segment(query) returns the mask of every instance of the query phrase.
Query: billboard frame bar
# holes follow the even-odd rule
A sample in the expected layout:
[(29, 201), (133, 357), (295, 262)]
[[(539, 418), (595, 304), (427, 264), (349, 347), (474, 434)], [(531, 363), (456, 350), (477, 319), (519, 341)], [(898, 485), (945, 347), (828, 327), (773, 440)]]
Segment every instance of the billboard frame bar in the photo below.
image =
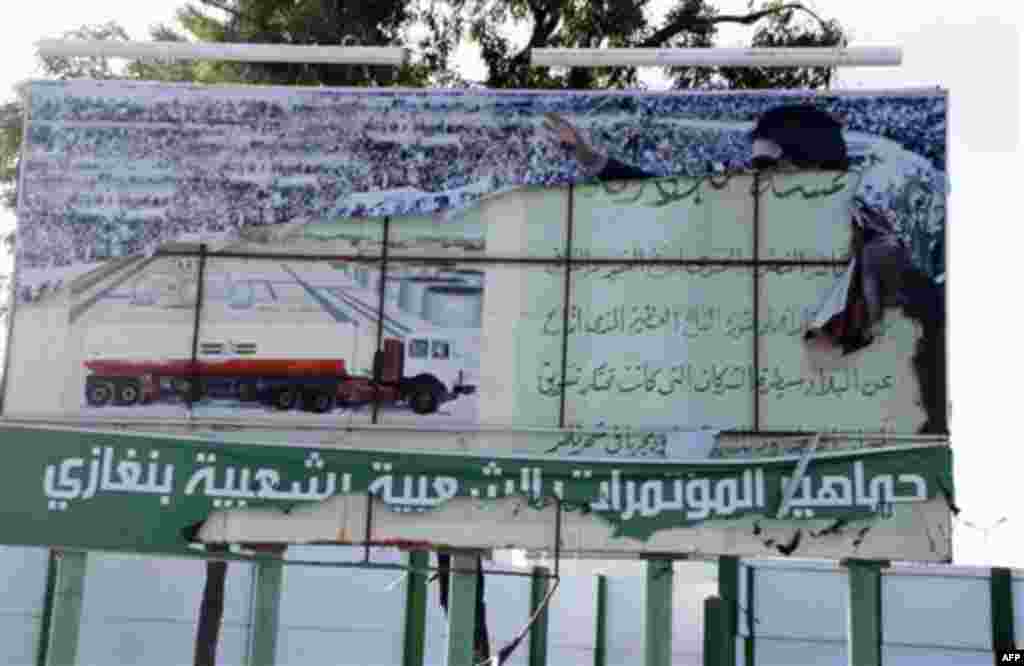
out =
[(367, 490), (367, 501), (366, 520), (364, 528), (364, 554), (363, 563), (370, 563), (370, 555), (372, 532), (374, 496), (372, 491)]
[[(250, 430), (249, 425), (273, 430), (275, 423), (262, 421), (257, 417), (248, 417), (243, 423), (236, 419), (206, 416), (191, 418), (157, 417), (106, 417), (92, 416), (87, 419), (59, 414), (35, 416), (0, 417), (0, 427), (65, 431), (70, 430), (86, 433), (103, 432), (102, 427), (153, 426), (173, 426), (235, 428), (240, 431)], [(931, 446), (949, 443), (948, 435), (872, 431), (824, 431), (727, 429), (720, 432), (726, 436), (745, 437), (783, 438), (792, 440), (809, 439), (820, 433), (823, 440), (847, 439), (880, 439), (896, 442), (910, 442), (909, 446)], [(567, 432), (569, 428), (507, 425), (471, 428), (457, 427), (432, 429), (412, 427), (400, 424), (377, 424), (378, 428), (369, 428), (364, 425), (339, 427), (333, 424), (298, 420), (288, 423), (288, 430), (309, 431), (355, 432), (366, 430), (385, 430), (459, 434), (481, 434), (519, 432), (526, 434)], [(588, 429), (572, 428), (571, 430), (581, 432), (602, 432), (598, 428)], [(649, 428), (649, 432), (670, 432), (669, 428)], [(161, 437), (166, 433), (155, 433)], [(83, 421), (90, 425), (82, 426)]]
[[(626, 257), (622, 258), (608, 257), (561, 257), (455, 256), (451, 255), (405, 256), (394, 257), (389, 255), (388, 262), (408, 264), (448, 263), (475, 264), (520, 264), (562, 266), (569, 264), (580, 265), (619, 265), (626, 264), (647, 265), (692, 266), (771, 267), (828, 267), (845, 268), (848, 264), (848, 258), (828, 259), (775, 259), (681, 258), (651, 257), (646, 258)], [(355, 263), (376, 263), (381, 261), (383, 255), (373, 256), (337, 254), (304, 254), (296, 255), (272, 253), (219, 251), (208, 251), (205, 256), (216, 259), (248, 259), (278, 261), (347, 261)], [(173, 257), (178, 256), (195, 257), (200, 254), (196, 251), (169, 250), (155, 252), (154, 257)]]
[(565, 270), (563, 297), (562, 346), (562, 355), (559, 406), (559, 428), (566, 428), (566, 412), (567, 392), (565, 379), (567, 375), (569, 348), (569, 322), (572, 296), (571, 287), (572, 268), (575, 261), (572, 255), (574, 235), (574, 207), (573, 186), (570, 184), (567, 207), (566, 242), (565, 258), (557, 260), (557, 265)]
[(554, 560), (554, 577), (557, 581), (560, 577), (561, 543), (562, 543), (562, 499), (558, 497), (554, 497), (556, 510), (555, 521), (555, 537)]
[[(375, 357), (381, 354), (383, 342), (383, 324), (385, 317), (385, 305), (387, 289), (386, 284), (389, 257), (388, 256), (388, 246), (385, 241), (382, 249), (382, 253), (379, 259), (380, 265), (380, 272), (378, 288), (378, 308), (376, 324), (376, 350)], [(381, 400), (379, 383), (376, 376), (373, 383), (374, 391), (373, 407), (371, 418), (371, 424), (379, 424), (379, 416)], [(382, 233), (385, 239), (390, 238), (390, 216), (385, 216)], [(377, 362), (372, 363), (375, 375), (377, 374)]]
[(201, 396), (200, 375), (198, 368), (198, 353), (200, 333), (202, 324), (202, 313), (204, 301), (205, 283), (205, 269), (207, 253), (207, 246), (204, 242), (199, 248), (197, 274), (196, 304), (194, 311), (194, 321), (191, 350), (190, 376), (190, 384), (187, 399), (187, 408), (191, 417), (194, 403), (199, 401)]
[[(752, 304), (753, 316), (753, 350), (752, 361), (755, 390), (753, 392), (753, 430), (757, 432), (760, 428), (760, 412), (761, 400), (759, 391), (760, 367), (760, 321), (761, 317), (760, 304), (760, 278), (761, 272), (755, 262), (752, 279), (753, 287), (753, 300)], [(760, 254), (760, 172), (755, 171), (753, 178), (752, 190), (753, 206), (752, 254), (756, 263)]]

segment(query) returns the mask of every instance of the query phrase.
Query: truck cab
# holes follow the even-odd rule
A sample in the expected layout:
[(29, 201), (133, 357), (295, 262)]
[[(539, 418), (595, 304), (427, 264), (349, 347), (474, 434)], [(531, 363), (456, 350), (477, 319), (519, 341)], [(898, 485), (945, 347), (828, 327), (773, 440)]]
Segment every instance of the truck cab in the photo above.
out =
[(405, 376), (411, 378), (424, 375), (432, 375), (444, 385), (448, 399), (475, 392), (476, 375), (473, 360), (479, 356), (479, 344), (472, 350), (471, 337), (443, 329), (435, 331), (425, 332), (415, 332), (405, 337), (405, 353), (404, 364)]
[(442, 404), (458, 397), (475, 393), (479, 351), (479, 330), (470, 335), (461, 335), (459, 331), (451, 329), (438, 329), (427, 331), (414, 331), (401, 338), (386, 338), (375, 364), (374, 382), (397, 387), (397, 398), (406, 402), (413, 411), (419, 414), (433, 413)]

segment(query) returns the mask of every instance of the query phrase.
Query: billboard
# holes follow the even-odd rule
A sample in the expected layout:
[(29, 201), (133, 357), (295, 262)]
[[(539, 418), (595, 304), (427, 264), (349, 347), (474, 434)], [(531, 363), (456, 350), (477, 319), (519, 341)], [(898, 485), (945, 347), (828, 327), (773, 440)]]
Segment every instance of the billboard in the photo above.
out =
[[(806, 479), (826, 468), (823, 456), (854, 456), (843, 463), (910, 460), (903, 451), (937, 448), (930, 470), (948, 463), (945, 351), (945, 171), (946, 97), (945, 92), (677, 94), (292, 89), (80, 81), (32, 83), (21, 186), (15, 304), (3, 402), (4, 418), (221, 438), (217, 429), (231, 428), (230, 444), (287, 457), (288, 446), (379, 455), (465, 456), (471, 467), (510, 458), (537, 469), (585, 460), (605, 466), (602, 483), (658, 464), (670, 475), (695, 465), (740, 479), (771, 459), (794, 469), (804, 450)], [(891, 479), (912, 484), (916, 499), (894, 513), (934, 505), (930, 521), (947, 522), (950, 485), (907, 468)], [(891, 556), (944, 557), (947, 549), (882, 539)], [(651, 548), (648, 534), (596, 549), (633, 552)], [(687, 518), (654, 531), (692, 536), (698, 531)], [(397, 512), (405, 534), (428, 519)], [(711, 529), (708, 553), (733, 542)], [(91, 449), (61, 455), (85, 462)], [(252, 476), (239, 497), (259, 487)]]

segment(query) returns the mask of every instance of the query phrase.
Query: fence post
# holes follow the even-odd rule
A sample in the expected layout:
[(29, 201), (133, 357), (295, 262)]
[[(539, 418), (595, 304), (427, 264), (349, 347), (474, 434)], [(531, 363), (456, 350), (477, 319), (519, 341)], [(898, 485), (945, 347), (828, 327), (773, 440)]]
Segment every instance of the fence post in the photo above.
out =
[(705, 599), (704, 606), (703, 666), (735, 666), (735, 656), (730, 663), (729, 643), (735, 644), (735, 638), (729, 633), (728, 620), (728, 613), (729, 603), (723, 599), (713, 595)]
[(673, 563), (671, 559), (653, 558), (646, 561), (646, 607), (644, 621), (644, 666), (670, 666), (672, 645), (672, 603), (673, 581)]
[(77, 663), (77, 657), (87, 561), (86, 552), (63, 551), (55, 554), (56, 565), (53, 570), (55, 579), (46, 640), (45, 661), (43, 666), (72, 666)]
[(459, 551), (452, 554), (451, 565), (448, 624), (447, 666), (473, 666), (477, 599), (477, 556), (474, 552)]
[(730, 639), (721, 648), (724, 652), (725, 657), (721, 663), (735, 666), (738, 631), (739, 575), (739, 559), (735, 556), (719, 556), (718, 561), (718, 593), (722, 606), (721, 610), (724, 630)]
[(756, 633), (755, 628), (756, 624), (755, 607), (755, 590), (756, 568), (748, 563), (746, 568), (745, 585), (746, 593), (743, 611), (745, 615), (748, 635), (744, 641), (744, 666), (756, 666)]
[[(546, 608), (540, 611), (530, 630), (529, 647), (529, 666), (546, 666), (548, 635), (548, 613)], [(544, 567), (533, 567), (531, 582), (530, 617), (537, 613), (548, 592), (549, 586), (549, 570)]]
[(429, 565), (429, 551), (410, 551), (407, 557), (409, 569), (405, 584), (405, 599), (402, 666), (423, 666), (424, 656), (426, 611), (428, 576), (426, 571)]
[(253, 588), (253, 609), (252, 638), (250, 644), (251, 661), (251, 666), (274, 666), (276, 659), (276, 641), (279, 631), (280, 598), (283, 580), (283, 561), (276, 559), (260, 560), (255, 565), (255, 578)]
[(847, 559), (840, 562), (848, 570), (849, 598), (848, 627), (847, 643), (848, 647), (848, 663), (852, 666), (881, 666), (882, 662), (882, 569), (888, 566), (888, 561)]
[(607, 638), (606, 634), (607, 622), (607, 578), (603, 575), (597, 575), (597, 582), (595, 618), (595, 638), (594, 661), (593, 666), (606, 666), (607, 658)]
[(994, 654), (994, 664), (999, 666), (998, 653), (1002, 651), (1006, 651), (1015, 649), (1013, 592), (1012, 588), (1012, 575), (1010, 569), (998, 567), (991, 569), (990, 580), (992, 635), (992, 646)]

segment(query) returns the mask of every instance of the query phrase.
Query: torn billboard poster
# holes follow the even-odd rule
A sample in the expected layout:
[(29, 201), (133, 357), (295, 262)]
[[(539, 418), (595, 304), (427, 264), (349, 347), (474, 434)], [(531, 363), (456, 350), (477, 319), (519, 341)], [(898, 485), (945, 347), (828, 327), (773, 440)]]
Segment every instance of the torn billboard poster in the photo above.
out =
[(263, 419), (284, 427), (300, 418), (333, 425), (402, 424), (427, 426), (641, 428), (698, 432), (822, 430), (947, 434), (944, 283), (946, 94), (942, 91), (697, 93), (665, 94), (371, 90), (217, 87), (105, 81), (32, 82), (18, 230), (17, 295), (4, 402), (6, 416), (113, 418)]

